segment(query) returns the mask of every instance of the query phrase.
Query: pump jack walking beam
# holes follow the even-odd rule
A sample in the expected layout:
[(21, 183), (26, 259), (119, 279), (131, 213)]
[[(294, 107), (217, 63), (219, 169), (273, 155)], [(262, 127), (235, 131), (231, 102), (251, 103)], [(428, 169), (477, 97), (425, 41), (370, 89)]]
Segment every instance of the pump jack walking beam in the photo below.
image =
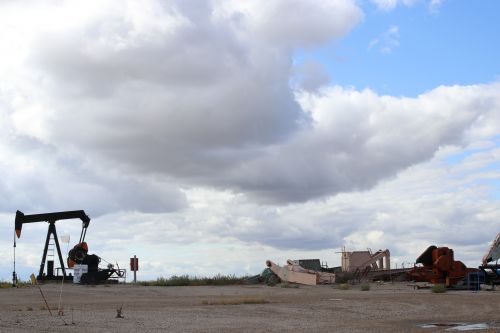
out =
[(83, 210), (78, 210), (76, 211), (70, 211), (39, 214), (26, 215), (20, 211), (16, 211), (15, 225), (15, 229), (17, 237), (20, 238), (23, 223), (44, 222), (48, 222), (49, 226), (39, 272), (37, 279), (43, 279), (43, 273), (45, 265), (50, 237), (52, 233), (54, 240), (64, 278), (66, 274), (65, 266), (60, 247), (55, 226), (55, 222), (59, 220), (80, 218), (82, 221), (82, 230), (79, 242), (83, 242), (86, 234), (86, 231), (90, 222), (90, 219)]

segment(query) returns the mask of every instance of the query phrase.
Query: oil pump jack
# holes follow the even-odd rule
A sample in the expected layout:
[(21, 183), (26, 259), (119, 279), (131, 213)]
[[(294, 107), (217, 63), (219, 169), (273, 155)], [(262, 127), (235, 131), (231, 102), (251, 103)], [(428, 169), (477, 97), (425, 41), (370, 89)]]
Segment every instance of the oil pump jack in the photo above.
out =
[[(96, 284), (106, 280), (112, 276), (119, 277), (124, 277), (126, 272), (122, 269), (116, 269), (110, 264), (107, 269), (98, 269), (101, 258), (96, 255), (91, 255), (87, 254), (88, 248), (85, 238), (90, 219), (83, 210), (76, 210), (74, 211), (68, 211), (38, 214), (26, 215), (20, 211), (16, 211), (15, 226), (15, 231), (17, 238), (20, 238), (23, 224), (27, 223), (42, 222), (49, 222), (48, 230), (37, 280), (41, 281), (50, 280), (60, 280), (68, 278), (57, 235), (55, 224), (56, 221), (70, 219), (80, 219), (82, 222), (82, 229), (78, 243), (69, 253), (67, 262), (68, 268), (72, 268), (76, 264), (84, 264), (88, 266), (88, 273), (83, 274), (81, 278), (81, 283), (86, 284)], [(54, 242), (58, 257), (62, 275), (54, 274), (54, 260), (46, 260), (51, 236)], [(45, 265), (47, 261), (47, 273), (44, 275)], [(14, 267), (13, 277), (17, 278)]]

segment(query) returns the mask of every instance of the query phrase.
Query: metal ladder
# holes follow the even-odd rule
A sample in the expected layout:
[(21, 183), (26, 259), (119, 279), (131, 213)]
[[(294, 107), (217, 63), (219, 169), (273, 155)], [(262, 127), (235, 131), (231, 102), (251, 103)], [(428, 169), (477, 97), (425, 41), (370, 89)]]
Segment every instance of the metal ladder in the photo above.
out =
[(49, 273), (55, 274), (55, 267), (53, 266), (55, 263), (55, 248), (56, 250), (54, 238), (52, 234), (50, 237), (50, 238), (47, 250), (47, 258), (46, 260), (47, 262), (52, 261), (53, 265), (52, 266), (52, 272), (49, 272), (50, 266), (51, 265), (47, 264), (47, 275), (51, 275)]

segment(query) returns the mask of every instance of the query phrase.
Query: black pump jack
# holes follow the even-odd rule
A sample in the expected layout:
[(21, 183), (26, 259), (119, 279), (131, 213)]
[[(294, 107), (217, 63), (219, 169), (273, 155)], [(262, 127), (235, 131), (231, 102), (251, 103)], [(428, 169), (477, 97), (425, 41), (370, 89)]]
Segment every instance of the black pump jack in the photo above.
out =
[[(20, 237), (23, 223), (44, 222), (48, 222), (49, 224), (47, 235), (40, 267), (39, 273), (37, 277), (38, 280), (51, 279), (58, 279), (54, 277), (50, 271), (45, 278), (43, 273), (45, 265), (50, 237), (52, 233), (54, 240), (58, 255), (61, 269), (63, 274), (63, 278), (67, 278), (66, 273), (65, 264), (62, 255), (56, 231), (55, 222), (59, 220), (69, 219), (73, 219), (77, 218), (82, 220), (82, 229), (79, 242), (80, 243), (84, 241), (87, 229), (90, 222), (90, 219), (83, 210), (68, 211), (38, 214), (26, 215), (22, 212), (18, 210), (16, 213), (15, 224), (15, 231), (18, 239)], [(14, 271), (13, 275), (15, 275), (15, 267)]]

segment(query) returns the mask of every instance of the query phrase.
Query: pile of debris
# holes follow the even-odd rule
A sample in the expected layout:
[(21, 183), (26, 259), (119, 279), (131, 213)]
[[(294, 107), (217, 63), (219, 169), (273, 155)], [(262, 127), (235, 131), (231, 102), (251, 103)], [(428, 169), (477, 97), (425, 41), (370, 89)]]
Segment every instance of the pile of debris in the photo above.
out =
[(248, 277), (245, 281), (250, 284), (255, 284), (264, 283), (264, 284), (272, 286), (277, 284), (281, 282), (281, 280), (270, 268), (266, 268), (261, 272), (263, 273), (254, 276)]
[(407, 275), (408, 280), (419, 282), (426, 282), (434, 284), (444, 284), (447, 288), (460, 289), (480, 289), (483, 284), (490, 285), (494, 288), (495, 285), (500, 285), (500, 266), (498, 262), (500, 259), (500, 235), (499, 233), (482, 259), (482, 264), (477, 268), (469, 268), (462, 262), (454, 259), (454, 250), (447, 247), (438, 247), (434, 245), (429, 246), (416, 260), (416, 264)]
[(498, 262), (500, 258), (500, 235), (499, 233), (484, 257), (480, 268), (467, 268), (461, 261), (455, 260), (453, 250), (447, 247), (430, 246), (418, 257), (413, 267), (391, 269), (389, 249), (373, 252), (371, 250), (347, 252), (344, 247), (342, 251), (342, 266), (331, 268), (321, 264), (319, 259), (288, 260), (283, 267), (269, 260), (266, 261), (266, 269), (259, 275), (251, 277), (246, 281), (250, 283), (265, 283), (271, 285), (279, 282), (312, 285), (343, 283), (359, 283), (363, 281), (405, 281), (425, 282), (435, 284), (443, 284), (446, 288), (461, 289), (479, 289), (482, 284), (500, 285), (500, 266)]
[[(283, 266), (279, 266), (270, 260), (265, 261), (267, 268), (259, 275), (253, 276), (247, 279), (247, 283), (258, 283), (275, 284), (281, 282), (302, 284), (307, 285), (330, 284), (335, 283), (335, 273), (324, 271), (328, 268), (320, 268), (319, 260), (315, 259), (310, 260), (287, 260), (287, 264)], [(309, 265), (317, 269), (308, 269), (303, 267), (302, 265), (307, 266), (304, 262), (309, 263)]]
[(326, 272), (308, 269), (302, 267), (295, 261), (287, 260), (287, 265), (282, 267), (267, 259), (266, 265), (271, 271), (279, 277), (281, 281), (308, 285), (327, 284), (331, 284), (335, 283), (335, 274), (333, 273)]

